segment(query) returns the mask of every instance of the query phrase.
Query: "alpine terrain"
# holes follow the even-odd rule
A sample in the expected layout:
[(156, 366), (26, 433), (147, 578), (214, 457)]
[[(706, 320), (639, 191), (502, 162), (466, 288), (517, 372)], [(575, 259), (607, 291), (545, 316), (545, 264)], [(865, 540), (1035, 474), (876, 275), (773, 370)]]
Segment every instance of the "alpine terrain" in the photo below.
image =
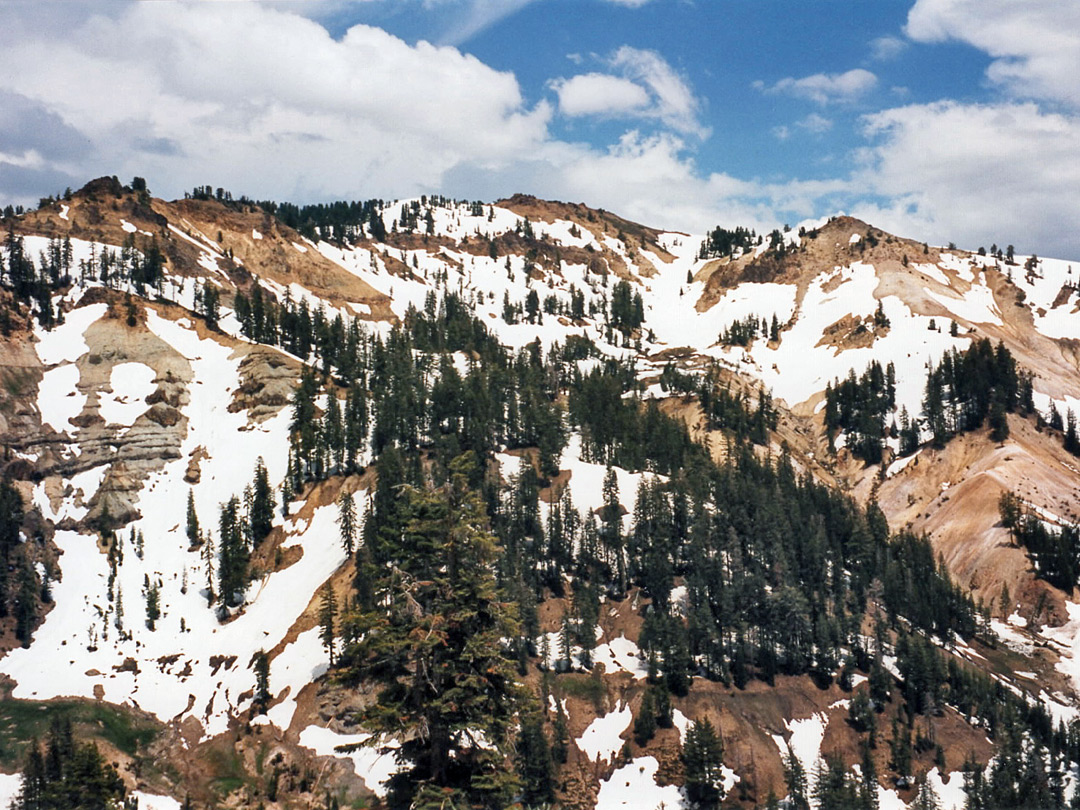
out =
[(174, 202), (153, 198), (145, 180), (102, 177), (28, 211), (4, 211), (0, 253), (0, 631), (0, 800), (15, 807), (273, 808), (923, 808), (1080, 806), (1080, 436), (1080, 267), (991, 244), (971, 250), (922, 244), (843, 215), (765, 233), (718, 227), (705, 235), (658, 231), (603, 210), (520, 195), (492, 203), (429, 197), (299, 206), (200, 187)]

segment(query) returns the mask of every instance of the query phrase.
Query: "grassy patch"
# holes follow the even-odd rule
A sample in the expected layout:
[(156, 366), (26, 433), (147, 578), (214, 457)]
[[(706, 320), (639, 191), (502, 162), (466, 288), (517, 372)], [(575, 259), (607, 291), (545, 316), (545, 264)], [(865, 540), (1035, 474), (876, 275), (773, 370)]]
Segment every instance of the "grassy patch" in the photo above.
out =
[(9, 768), (20, 766), (26, 749), (32, 739), (44, 740), (54, 717), (71, 719), (77, 738), (105, 740), (130, 756), (134, 756), (153, 741), (161, 729), (160, 724), (121, 707), (99, 702), (77, 701), (52, 701), (48, 702), (7, 699), (0, 702), (0, 763)]
[(558, 676), (552, 680), (552, 692), (561, 697), (573, 697), (592, 703), (598, 713), (602, 713), (605, 694), (604, 686), (602, 680), (591, 675), (576, 673), (566, 673)]
[(214, 747), (207, 752), (206, 761), (213, 775), (211, 783), (214, 790), (220, 797), (225, 797), (245, 784), (245, 775), (240, 755), (230, 747)]

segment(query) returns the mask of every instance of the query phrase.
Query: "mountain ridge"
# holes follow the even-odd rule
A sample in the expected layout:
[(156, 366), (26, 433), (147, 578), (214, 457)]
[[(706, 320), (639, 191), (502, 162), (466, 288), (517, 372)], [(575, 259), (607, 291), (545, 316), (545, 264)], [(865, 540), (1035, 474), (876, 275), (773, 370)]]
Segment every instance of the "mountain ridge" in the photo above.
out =
[[(160, 538), (182, 535), (181, 512), (166, 491), (189, 487), (204, 520), (245, 481), (262, 455), (274, 485), (288, 477), (289, 407), (305, 360), (331, 350), (313, 339), (304, 358), (278, 340), (252, 341), (254, 293), (264, 297), (272, 332), (303, 309), (331, 341), (346, 341), (353, 321), (383, 338), (458, 294), (502, 344), (521, 350), (591, 342), (596, 353), (578, 362), (585, 371), (607, 359), (633, 365), (636, 395), (683, 419), (718, 459), (736, 456), (730, 428), (710, 426), (695, 389), (677, 393), (668, 380), (716, 372), (719, 390), (745, 391), (748, 413), (770, 389), (780, 411), (756, 453), (763, 458), (789, 456), (802, 471), (883, 507), (891, 522), (929, 533), (956, 581), (1005, 619), (1068, 627), (1070, 597), (1034, 575), (1027, 555), (998, 523), (997, 496), (1011, 490), (1068, 525), (1079, 474), (1057, 438), (1033, 416), (1008, 415), (1009, 439), (991, 451), (986, 427), (902, 460), (894, 439), (883, 440), (884, 462), (866, 465), (840, 442), (833, 454), (823, 421), (826, 387), (876, 360), (897, 362), (897, 403), (918, 414), (927, 364), (981, 336), (1003, 341), (1020, 365), (1032, 369), (1037, 408), (1080, 406), (1080, 386), (1067, 263), (1036, 259), (1026, 270), (998, 259), (899, 239), (850, 217), (768, 236), (735, 256), (702, 260), (696, 237), (652, 229), (579, 204), (549, 203), (522, 194), (496, 204), (404, 201), (377, 206), (387, 236), (375, 239), (369, 221), (337, 244), (308, 239), (253, 203), (190, 199), (166, 203), (105, 178), (10, 223), (44, 259), (64, 235), (71, 239), (71, 285), (58, 284), (49, 304), (59, 315), (52, 329), (28, 325), (37, 304), (9, 304), (16, 327), (0, 352), (8, 385), (3, 431), (12, 473), (47, 542), (35, 563), (58, 572), (54, 611), (91, 598), (101, 583), (74, 583), (69, 555), (89, 571), (99, 568), (103, 553), (82, 543), (107, 513), (122, 535), (137, 526)], [(307, 761), (296, 725), (321, 687), (303, 662), (319, 655), (317, 593), (329, 580), (343, 600), (354, 562), (336, 547), (335, 505), (342, 495), (374, 492), (373, 457), (364, 451), (364, 471), (313, 484), (275, 526), (253, 563), (261, 574), (238, 613), (221, 625), (207, 608), (196, 632), (229, 634), (239, 658), (212, 666), (189, 628), (169, 639), (131, 627), (137, 638), (114, 641), (120, 661), (109, 678), (96, 651), (85, 670), (39, 688), (147, 707), (195, 749), (243, 733), (252, 677), (241, 659), (255, 652), (228, 627), (267, 631), (276, 706), (268, 717), (296, 762)], [(140, 590), (139, 576), (160, 577), (165, 619), (196, 621), (192, 597), (178, 585), (202, 564), (186, 542), (147, 567), (130, 559), (118, 565), (130, 601)], [(120, 264), (136, 266), (157, 247), (163, 258), (160, 273), (140, 296), (131, 277), (107, 284), (76, 271), (91, 260), (91, 243), (131, 255)], [(555, 463), (578, 504), (602, 517), (602, 468), (572, 441)], [(762, 729), (756, 742), (731, 746), (744, 769), (764, 758), (761, 774), (742, 772), (762, 802), (769, 786), (782, 789), (781, 753)], [(0, 661), (24, 698), (27, 678), (45, 661), (40, 639)], [(767, 722), (780, 735), (845, 697), (835, 688)], [(1051, 693), (1071, 688), (1059, 665), (1072, 660), (1063, 646), (1033, 656)], [(611, 710), (641, 701), (634, 676), (621, 666), (602, 702)], [(609, 782), (585, 753), (574, 752), (583, 806)], [(75, 640), (49, 612), (37, 631), (59, 648)], [(177, 686), (192, 682), (190, 701), (138, 696)], [(619, 468), (623, 501), (649, 473)], [(90, 626), (100, 635), (116, 618), (102, 598)], [(481, 355), (455, 351), (449, 362), (464, 377)], [(737, 724), (730, 709), (726, 728), (749, 740), (753, 708)], [(494, 460), (508, 481), (517, 457), (504, 446)], [(723, 340), (725, 330), (753, 321), (747, 342)], [(677, 743), (666, 735), (665, 767), (677, 775)], [(699, 679), (699, 693), (684, 709), (722, 696)], [(542, 632), (557, 632), (561, 609), (553, 600)], [(581, 706), (570, 723), (581, 735), (594, 719)], [(69, 630), (94, 616), (64, 613)], [(613, 652), (618, 624), (600, 636)], [(964, 743), (956, 742), (948, 756), (954, 770)], [(314, 411), (321, 420), (330, 406), (325, 393)], [(212, 320), (206, 291), (221, 297)], [(1004, 587), (1021, 609), (997, 599)], [(344, 395), (329, 373), (329, 393)], [(1064, 696), (1054, 712), (1073, 711)]]

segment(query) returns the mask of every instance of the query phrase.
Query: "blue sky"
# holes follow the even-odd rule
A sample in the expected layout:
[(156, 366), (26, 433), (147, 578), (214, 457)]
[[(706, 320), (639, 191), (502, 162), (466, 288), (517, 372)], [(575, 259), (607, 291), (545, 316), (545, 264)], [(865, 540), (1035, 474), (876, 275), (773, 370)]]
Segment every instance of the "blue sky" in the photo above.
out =
[(284, 0), (269, 2), (159, 2), (9, 3), (0, 5), (0, 200), (27, 203), (102, 173), (147, 177), (155, 194), (171, 197), (204, 182), (253, 196), (300, 201), (439, 193), (489, 200), (519, 191), (602, 206), (652, 225), (697, 231), (718, 223), (763, 227), (846, 211), (905, 236), (970, 247), (1012, 243), (1020, 250), (1080, 259), (1080, 93), (1080, 4), (1046, 0), (816, 0)]

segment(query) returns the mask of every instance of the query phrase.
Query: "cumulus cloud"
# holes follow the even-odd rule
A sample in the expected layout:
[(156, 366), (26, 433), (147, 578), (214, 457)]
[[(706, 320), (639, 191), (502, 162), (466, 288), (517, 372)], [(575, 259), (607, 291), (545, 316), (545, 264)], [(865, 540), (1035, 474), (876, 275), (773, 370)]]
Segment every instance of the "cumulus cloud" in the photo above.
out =
[(671, 128), (684, 134), (692, 134), (701, 138), (708, 137), (709, 131), (699, 120), (701, 104), (687, 83), (658, 52), (623, 45), (611, 57), (611, 66), (624, 71), (627, 77), (639, 82), (649, 89), (655, 100), (655, 115)]
[(873, 39), (870, 43), (871, 57), (877, 61), (889, 61), (895, 59), (907, 49), (908, 43), (904, 40), (895, 36), (884, 36)]
[(1019, 3), (1014, 0), (918, 0), (908, 14), (906, 34), (916, 41), (930, 43), (954, 40), (965, 42), (989, 54), (994, 59), (987, 71), (987, 78), (1015, 96), (1051, 100), (1080, 109), (1080, 91), (1076, 82), (1080, 73), (1080, 4), (1055, 0), (1029, 0)]
[(809, 99), (819, 104), (842, 103), (855, 101), (877, 86), (878, 81), (875, 74), (862, 68), (856, 68), (840, 74), (830, 74), (820, 73), (797, 79), (792, 77), (783, 78), (770, 87), (761, 81), (753, 83), (755, 87), (767, 93), (776, 93)]
[(623, 46), (602, 62), (620, 75), (592, 72), (550, 82), (558, 96), (560, 112), (569, 116), (593, 115), (630, 117), (657, 120), (676, 133), (705, 139), (711, 131), (700, 122), (701, 103), (683, 77), (658, 52)]
[(648, 106), (650, 102), (649, 94), (642, 86), (624, 78), (601, 73), (588, 73), (552, 83), (558, 97), (559, 109), (562, 114), (572, 116), (632, 114)]
[(812, 113), (799, 121), (796, 125), (805, 130), (814, 134), (822, 134), (833, 128), (833, 121), (816, 113)]
[(0, 93), (17, 94), (21, 107), (7, 111), (3, 128), (9, 133), (48, 119), (44, 133), (91, 144), (82, 157), (71, 149), (53, 167), (87, 175), (101, 172), (156, 177), (173, 193), (206, 180), (251, 194), (305, 196), (407, 193), (438, 186), (443, 171), (465, 159), (491, 165), (514, 160), (548, 140), (549, 104), (526, 105), (515, 76), (495, 70), (453, 48), (422, 43), (412, 46), (375, 27), (355, 26), (336, 42), (321, 25), (291, 13), (252, 3), (175, 4), (162, 2), (129, 4), (113, 14), (86, 18), (70, 33), (54, 25), (24, 26), (19, 35), (0, 33)]
[(943, 102), (908, 106), (871, 114), (864, 119), (866, 135), (875, 140), (863, 153), (865, 165), (853, 178), (853, 188), (865, 188), (888, 202), (870, 201), (857, 206), (854, 210), (884, 228), (917, 235), (940, 244), (951, 241), (970, 246), (1015, 242), (1019, 248), (1069, 258), (1080, 257), (1080, 239), (1066, 223), (1080, 222), (1080, 121), (1068, 115), (1044, 113), (1033, 102), (976, 105)]

